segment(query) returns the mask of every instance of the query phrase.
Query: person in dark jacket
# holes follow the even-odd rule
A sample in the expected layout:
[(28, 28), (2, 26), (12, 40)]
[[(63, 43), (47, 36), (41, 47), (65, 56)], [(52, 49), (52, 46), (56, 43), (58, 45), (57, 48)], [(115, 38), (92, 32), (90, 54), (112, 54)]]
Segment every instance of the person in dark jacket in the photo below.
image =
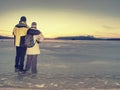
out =
[(27, 48), (27, 53), (26, 51), (27, 56), (26, 67), (25, 66), (26, 70), (25, 68), (27, 74), (28, 73), (37, 74), (37, 58), (40, 53), (40, 47), (39, 43), (43, 41), (44, 37), (41, 31), (37, 29), (37, 23), (36, 22), (32, 22), (31, 27), (28, 31), (27, 34), (29, 35), (35, 32), (36, 30), (40, 32), (40, 34), (38, 35), (33, 35), (34, 43), (35, 43), (34, 46)]

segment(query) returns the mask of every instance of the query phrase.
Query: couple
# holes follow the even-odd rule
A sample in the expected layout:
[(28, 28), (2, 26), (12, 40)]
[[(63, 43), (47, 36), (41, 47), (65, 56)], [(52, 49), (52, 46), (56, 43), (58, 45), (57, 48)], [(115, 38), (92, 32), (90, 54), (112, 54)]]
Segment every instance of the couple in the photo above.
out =
[[(14, 43), (16, 47), (16, 51), (15, 64), (15, 72), (21, 72), (19, 73), (30, 72), (31, 70), (31, 73), (36, 74), (37, 72), (37, 57), (40, 53), (40, 51), (39, 44), (42, 39), (43, 41), (43, 37), (42, 32), (41, 33), (38, 29), (37, 31), (37, 24), (36, 22), (32, 22), (30, 29), (26, 23), (27, 20), (25, 16), (22, 16), (20, 19), (19, 24), (16, 25), (13, 30), (14, 39)], [(35, 35), (33, 36), (34, 42), (36, 42), (34, 46), (30, 48), (27, 48), (24, 44), (26, 34)], [(27, 59), (25, 69), (24, 68), (24, 60), (26, 53), (27, 55)]]

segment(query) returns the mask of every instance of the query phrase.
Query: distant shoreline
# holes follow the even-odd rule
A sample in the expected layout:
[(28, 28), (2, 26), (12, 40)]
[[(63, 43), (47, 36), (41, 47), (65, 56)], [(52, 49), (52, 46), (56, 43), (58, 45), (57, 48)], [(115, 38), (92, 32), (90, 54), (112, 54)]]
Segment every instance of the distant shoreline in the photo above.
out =
[[(69, 37), (65, 36), (67, 37), (63, 37), (51, 38), (45, 38), (45, 40), (98, 40), (105, 41), (103, 40), (107, 41), (105, 40), (110, 41), (120, 41), (120, 38), (97, 38), (93, 36), (67, 36)], [(0, 39), (15, 39), (12, 37), (4, 36), (0, 36)]]
[(0, 39), (15, 39), (12, 37), (4, 36), (0, 36)]
[(102, 40), (113, 41), (120, 41), (120, 38), (97, 38), (93, 36), (88, 36), (90, 35), (86, 36), (76, 36), (64, 37), (58, 37), (54, 39), (61, 40), (101, 40), (104, 41)]

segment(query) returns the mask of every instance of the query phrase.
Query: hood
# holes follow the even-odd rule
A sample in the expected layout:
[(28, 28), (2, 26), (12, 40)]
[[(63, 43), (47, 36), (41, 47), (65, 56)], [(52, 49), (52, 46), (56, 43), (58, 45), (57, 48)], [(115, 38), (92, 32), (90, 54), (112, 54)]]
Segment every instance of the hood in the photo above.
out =
[(21, 22), (20, 20), (19, 24), (16, 25), (16, 27), (20, 28), (24, 27), (28, 27), (26, 23), (25, 22)]

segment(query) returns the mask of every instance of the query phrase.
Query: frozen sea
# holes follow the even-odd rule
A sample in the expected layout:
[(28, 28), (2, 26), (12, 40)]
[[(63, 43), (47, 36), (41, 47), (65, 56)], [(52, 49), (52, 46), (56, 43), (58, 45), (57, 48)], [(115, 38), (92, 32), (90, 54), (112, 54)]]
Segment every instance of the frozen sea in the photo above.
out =
[(92, 89), (120, 89), (120, 41), (93, 41), (81, 40), (77, 41), (73, 40), (66, 40), (68, 41), (62, 40), (53, 40), (45, 41), (42, 43), (40, 43), (41, 53), (38, 57), (38, 62), (37, 66), (38, 70), (38, 75), (34, 76), (30, 74), (24, 74), (20, 75), (20, 74), (14, 72), (14, 64), (15, 52), (15, 48), (13, 44), (13, 40), (2, 40), (1, 38), (0, 43), (0, 88), (18, 88), (25, 89), (56, 90), (71, 90)]

